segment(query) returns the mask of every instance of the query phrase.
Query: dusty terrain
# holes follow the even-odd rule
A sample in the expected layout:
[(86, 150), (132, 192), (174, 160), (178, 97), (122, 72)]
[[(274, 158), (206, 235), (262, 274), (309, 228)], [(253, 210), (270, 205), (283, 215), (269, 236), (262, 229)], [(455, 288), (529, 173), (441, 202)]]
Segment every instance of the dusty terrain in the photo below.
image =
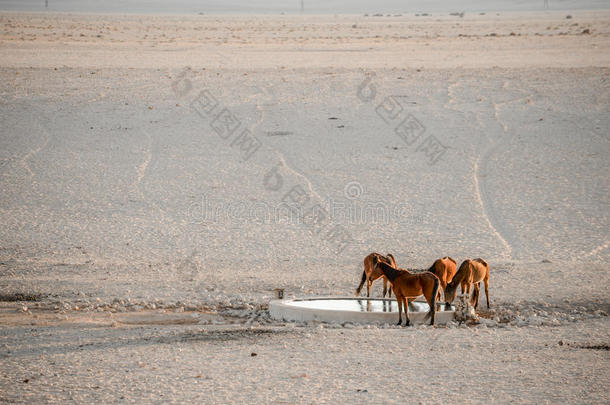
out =
[[(422, 402), (608, 403), (609, 377), (609, 179), (610, 12), (536, 13), (414, 17), (368, 17), (108, 16), (0, 13), (0, 222), (0, 400), (21, 403), (49, 402), (364, 403)], [(354, 325), (294, 324), (269, 320), (266, 308), (275, 287), (285, 288), (288, 296), (351, 295), (359, 280), (363, 257), (372, 250), (394, 253), (400, 266), (425, 269), (439, 256), (483, 257), (490, 261), (492, 312), (482, 308), (481, 324), (404, 328)], [(322, 229), (281, 209), (286, 200), (306, 215), (316, 205), (327, 209), (330, 219)], [(231, 117), (231, 133), (213, 117), (224, 109)], [(396, 132), (405, 116), (416, 132)], [(251, 144), (236, 141), (245, 128)]]

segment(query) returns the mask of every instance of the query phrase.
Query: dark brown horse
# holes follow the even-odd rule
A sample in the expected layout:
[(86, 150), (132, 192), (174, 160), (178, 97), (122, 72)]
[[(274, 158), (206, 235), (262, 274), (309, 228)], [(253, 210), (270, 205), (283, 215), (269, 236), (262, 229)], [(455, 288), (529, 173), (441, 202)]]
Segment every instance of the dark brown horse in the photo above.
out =
[(428, 270), (430, 272), (436, 275), (439, 279), (441, 288), (443, 292), (443, 295), (445, 295), (445, 291), (447, 284), (451, 282), (457, 271), (456, 262), (453, 258), (447, 256), (436, 260), (433, 264)]
[[(375, 265), (379, 262), (383, 262), (395, 268), (397, 267), (396, 262), (392, 254), (388, 254), (385, 256), (375, 252), (372, 252), (364, 258), (364, 269), (360, 283), (356, 290), (356, 295), (359, 295), (362, 289), (365, 282), (367, 283), (367, 297), (371, 296), (370, 295), (370, 290), (372, 286), (374, 280), (371, 280), (369, 277)], [(388, 289), (388, 281), (384, 276), (383, 281), (383, 292), (382, 297), (386, 298), (385, 297), (387, 292), (389, 297), (391, 297), (391, 288)]]
[(405, 327), (411, 324), (408, 314), (408, 304), (409, 298), (416, 298), (423, 294), (430, 308), (425, 318), (431, 317), (431, 325), (435, 324), (436, 304), (436, 297), (440, 286), (440, 282), (437, 276), (429, 272), (413, 273), (403, 269), (397, 269), (383, 262), (378, 262), (373, 269), (369, 277), (372, 281), (383, 276), (391, 283), (398, 305), (399, 318), (398, 325), (402, 325), (402, 311), (403, 305), (406, 319)]
[(471, 301), (476, 310), (478, 306), (478, 302), (480, 290), (480, 282), (483, 281), (487, 300), (487, 308), (490, 308), (489, 299), (489, 295), (488, 288), (490, 271), (488, 263), (482, 259), (478, 258), (473, 260), (467, 259), (461, 264), (459, 269), (451, 282), (447, 286), (445, 290), (445, 299), (447, 303), (451, 303), (455, 298), (457, 288), (460, 284), (462, 292), (470, 293), (470, 286), (474, 284), (473, 295), (472, 293)]

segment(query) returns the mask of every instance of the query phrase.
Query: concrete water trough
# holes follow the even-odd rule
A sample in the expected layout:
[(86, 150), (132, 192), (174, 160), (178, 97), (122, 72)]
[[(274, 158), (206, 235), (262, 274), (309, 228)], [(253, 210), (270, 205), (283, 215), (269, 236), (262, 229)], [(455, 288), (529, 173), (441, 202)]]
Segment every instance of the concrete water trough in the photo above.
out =
[[(398, 320), (398, 307), (395, 299), (339, 297), (314, 297), (271, 301), (269, 305), (270, 316), (277, 320), (304, 322), (311, 321), (317, 321), (333, 323), (342, 323), (347, 322), (363, 324), (396, 324)], [(409, 318), (414, 323), (423, 323), (430, 306), (424, 301), (413, 301), (409, 307)], [(436, 312), (436, 324), (443, 324), (453, 320), (455, 313), (455, 306), (445, 309), (441, 304), (441, 309)]]

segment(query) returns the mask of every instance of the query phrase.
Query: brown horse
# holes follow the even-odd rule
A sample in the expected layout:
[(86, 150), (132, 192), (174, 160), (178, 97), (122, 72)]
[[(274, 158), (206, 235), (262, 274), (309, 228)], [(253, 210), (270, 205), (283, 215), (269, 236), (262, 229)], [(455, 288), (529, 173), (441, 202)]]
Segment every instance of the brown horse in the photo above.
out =
[[(365, 282), (367, 283), (367, 297), (371, 296), (370, 295), (370, 290), (372, 286), (374, 280), (371, 280), (369, 277), (375, 265), (379, 262), (383, 262), (395, 268), (397, 267), (396, 262), (392, 254), (388, 254), (385, 256), (375, 252), (373, 252), (365, 257), (364, 262), (364, 269), (360, 283), (356, 290), (355, 294), (359, 295), (362, 289)], [(392, 288), (388, 289), (388, 281), (384, 276), (383, 283), (383, 293), (382, 297), (385, 297), (387, 292), (389, 297), (391, 297), (391, 289)]]
[(378, 262), (368, 278), (375, 280), (382, 276), (388, 279), (392, 286), (398, 305), (399, 318), (398, 325), (402, 325), (402, 311), (403, 305), (406, 319), (405, 327), (411, 324), (408, 314), (408, 298), (416, 298), (423, 294), (430, 308), (425, 318), (431, 317), (431, 325), (435, 324), (436, 304), (436, 297), (440, 286), (440, 282), (437, 276), (429, 272), (413, 273), (403, 269), (397, 269), (383, 262)]
[(455, 298), (457, 286), (460, 285), (463, 293), (464, 291), (470, 294), (470, 286), (474, 283), (473, 295), (472, 293), (471, 301), (476, 310), (478, 303), (480, 288), (480, 282), (483, 281), (487, 300), (487, 308), (490, 308), (489, 299), (489, 294), (488, 290), (489, 276), (490, 272), (488, 263), (482, 259), (478, 258), (473, 260), (467, 259), (461, 264), (459, 269), (451, 282), (447, 286), (445, 290), (445, 299), (448, 304), (452, 302)]
[(433, 264), (428, 270), (430, 272), (436, 275), (439, 279), (441, 288), (443, 292), (443, 295), (445, 295), (445, 291), (447, 284), (451, 282), (457, 271), (456, 262), (453, 258), (447, 256), (436, 260)]

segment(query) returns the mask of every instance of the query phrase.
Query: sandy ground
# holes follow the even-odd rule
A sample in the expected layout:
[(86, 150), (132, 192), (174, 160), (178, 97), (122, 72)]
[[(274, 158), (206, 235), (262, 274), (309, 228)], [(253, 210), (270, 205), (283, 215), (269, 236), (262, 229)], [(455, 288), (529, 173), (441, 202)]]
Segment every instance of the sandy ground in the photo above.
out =
[[(516, 14), (412, 17), (213, 17), (105, 16), (4, 13), (0, 15), (0, 192), (0, 365), (0, 400), (11, 402), (114, 402), (391, 403), (396, 402), (607, 403), (609, 323), (609, 138), (610, 12)], [(482, 309), (480, 325), (406, 328), (282, 323), (269, 319), (266, 309), (275, 287), (285, 288), (287, 295), (350, 295), (358, 282), (362, 258), (372, 250), (394, 253), (400, 266), (424, 269), (440, 256), (483, 257), (490, 261), (492, 312)], [(323, 206), (330, 217), (322, 226), (293, 216), (282, 202), (306, 215)], [(213, 119), (222, 110), (228, 122)]]

